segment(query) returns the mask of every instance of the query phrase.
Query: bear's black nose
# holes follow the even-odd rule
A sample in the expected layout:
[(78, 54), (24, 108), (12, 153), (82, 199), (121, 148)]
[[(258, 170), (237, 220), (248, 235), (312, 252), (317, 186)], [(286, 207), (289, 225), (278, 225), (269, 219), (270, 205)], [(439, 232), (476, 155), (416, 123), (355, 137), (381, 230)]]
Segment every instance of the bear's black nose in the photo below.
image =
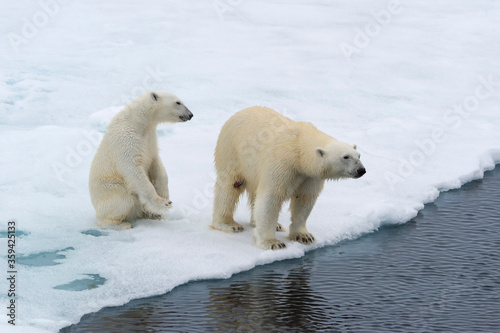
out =
[(192, 119), (194, 115), (188, 110), (186, 108), (187, 113), (188, 114), (185, 114), (178, 117), (183, 121), (187, 121)]
[(361, 168), (357, 170), (357, 176), (358, 178), (362, 176), (366, 173), (366, 169), (365, 168)]

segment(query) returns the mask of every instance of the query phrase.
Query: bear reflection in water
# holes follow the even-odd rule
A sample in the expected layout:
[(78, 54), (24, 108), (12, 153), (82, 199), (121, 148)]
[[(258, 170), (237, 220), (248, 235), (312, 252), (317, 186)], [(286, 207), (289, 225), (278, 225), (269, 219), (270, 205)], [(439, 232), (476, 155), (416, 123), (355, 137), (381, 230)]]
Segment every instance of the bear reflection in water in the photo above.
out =
[(211, 319), (212, 326), (217, 327), (219, 332), (229, 331), (252, 332), (273, 332), (282, 331), (305, 332), (338, 328), (332, 320), (336, 315), (328, 300), (310, 285), (310, 279), (311, 269), (299, 264), (296, 268), (281, 272), (267, 269), (265, 274), (257, 274), (252, 278), (233, 282), (227, 287), (209, 289), (210, 304), (207, 308), (207, 314)]
[[(324, 292), (316, 285), (311, 284), (315, 269), (313, 260), (299, 260), (294, 263), (289, 261), (283, 264), (277, 263), (272, 266), (263, 266), (246, 273), (236, 275), (228, 280), (215, 280), (198, 283), (191, 283), (176, 288), (165, 295), (132, 301), (125, 306), (105, 308), (96, 313), (88, 314), (83, 317), (80, 323), (65, 328), (61, 332), (81, 332), (98, 331), (121, 332), (144, 331), (161, 331), (184, 332), (190, 331), (211, 332), (302, 332), (321, 331), (336, 332), (345, 325), (345, 314), (339, 316), (340, 307), (323, 296)], [(334, 288), (331, 284), (323, 287)]]

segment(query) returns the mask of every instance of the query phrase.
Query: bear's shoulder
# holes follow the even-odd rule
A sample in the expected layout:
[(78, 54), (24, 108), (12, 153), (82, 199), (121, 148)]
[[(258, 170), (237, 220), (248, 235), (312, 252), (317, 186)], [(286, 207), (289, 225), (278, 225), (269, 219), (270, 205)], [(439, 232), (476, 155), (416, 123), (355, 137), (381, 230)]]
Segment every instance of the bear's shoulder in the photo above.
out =
[(300, 122), (295, 122), (295, 126), (300, 130), (304, 132), (308, 132), (313, 133), (317, 132), (318, 130), (312, 123), (304, 121), (298, 121)]
[(319, 130), (316, 126), (309, 122), (302, 121), (300, 122), (295, 122), (295, 127), (298, 134), (299, 140), (303, 144), (307, 144), (319, 146), (324, 146), (330, 143), (338, 141), (336, 139), (325, 133)]

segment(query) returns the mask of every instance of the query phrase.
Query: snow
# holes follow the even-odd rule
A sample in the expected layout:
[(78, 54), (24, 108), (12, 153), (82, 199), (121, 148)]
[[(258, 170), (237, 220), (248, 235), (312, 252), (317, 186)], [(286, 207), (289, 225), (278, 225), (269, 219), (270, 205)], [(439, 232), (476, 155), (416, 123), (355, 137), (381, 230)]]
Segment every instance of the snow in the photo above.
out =
[[(17, 315), (15, 328), (2, 319), (0, 329), (24, 332), (56, 331), (103, 307), (123, 304), (132, 299), (161, 294), (189, 281), (225, 277), (273, 261), (299, 257), (310, 250), (375, 231), (383, 224), (405, 223), (442, 191), (459, 187), (500, 162), (500, 43), (500, 4), (489, 0), (420, 2), (394, 1), (252, 1), (85, 1), (26, 0), (2, 3), (0, 10), (0, 187), (0, 211), (2, 252), (0, 267), (7, 267), (6, 238), (7, 222), (13, 219), (22, 235), (17, 238)], [(309, 121), (340, 140), (357, 145), (368, 173), (360, 179), (327, 183), (307, 223), (317, 242), (312, 247), (290, 242), (283, 233), (277, 235), (288, 244), (284, 251), (264, 251), (254, 246), (246, 204), (240, 204), (235, 219), (248, 227), (243, 233), (232, 235), (209, 229), (214, 178), (213, 152), (220, 127), (234, 112), (252, 105), (267, 105), (293, 119)], [(137, 95), (149, 89), (167, 90), (179, 96), (196, 116), (188, 123), (159, 126), (160, 153), (169, 176), (169, 188), (175, 207), (163, 221), (139, 220), (131, 231), (98, 231), (87, 187), (90, 163), (103, 133), (112, 116)], [(54, 259), (37, 266), (22, 264), (22, 257), (51, 252)], [(93, 289), (64, 290), (76, 280), (83, 283), (97, 276)], [(0, 283), (0, 305), (8, 304), (6, 279)], [(289, 214), (285, 206), (279, 222), (288, 226)]]

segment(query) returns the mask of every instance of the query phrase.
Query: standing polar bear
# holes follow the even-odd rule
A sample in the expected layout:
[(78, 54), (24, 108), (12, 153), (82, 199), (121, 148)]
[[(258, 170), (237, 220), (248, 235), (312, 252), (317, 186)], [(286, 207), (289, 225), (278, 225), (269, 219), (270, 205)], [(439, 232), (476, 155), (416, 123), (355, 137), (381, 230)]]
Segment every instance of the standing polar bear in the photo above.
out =
[(157, 124), (165, 122), (184, 122), (189, 120), (194, 116), (177, 96), (167, 92), (148, 92), (138, 97), (117, 114), (111, 121), (93, 160), (90, 172), (89, 185), (91, 200), (96, 212), (99, 227), (110, 227), (118, 229), (127, 229), (132, 227), (130, 222), (138, 218), (161, 219), (164, 212), (173, 204), (169, 199), (168, 180), (167, 174), (159, 157), (156, 130)]
[(291, 222), (289, 234), (289, 239), (305, 244), (314, 242), (314, 236), (306, 229), (306, 221), (323, 187), (325, 180), (335, 180), (345, 178), (360, 178), (366, 171), (354, 146), (341, 142), (320, 131), (309, 122), (296, 122), (269, 108), (256, 106), (242, 110), (231, 117), (221, 129), (215, 152), (215, 164), (217, 176), (214, 192), (214, 202), (212, 228), (228, 232), (239, 232), (243, 230), (242, 226), (234, 221), (233, 215), (241, 194), (246, 190), (248, 194), (251, 211), (251, 225), (255, 226), (254, 237), (257, 245), (264, 249), (277, 249), (284, 248), (285, 244), (275, 238), (275, 231), (283, 229), (277, 221), (283, 202), (290, 199)]

